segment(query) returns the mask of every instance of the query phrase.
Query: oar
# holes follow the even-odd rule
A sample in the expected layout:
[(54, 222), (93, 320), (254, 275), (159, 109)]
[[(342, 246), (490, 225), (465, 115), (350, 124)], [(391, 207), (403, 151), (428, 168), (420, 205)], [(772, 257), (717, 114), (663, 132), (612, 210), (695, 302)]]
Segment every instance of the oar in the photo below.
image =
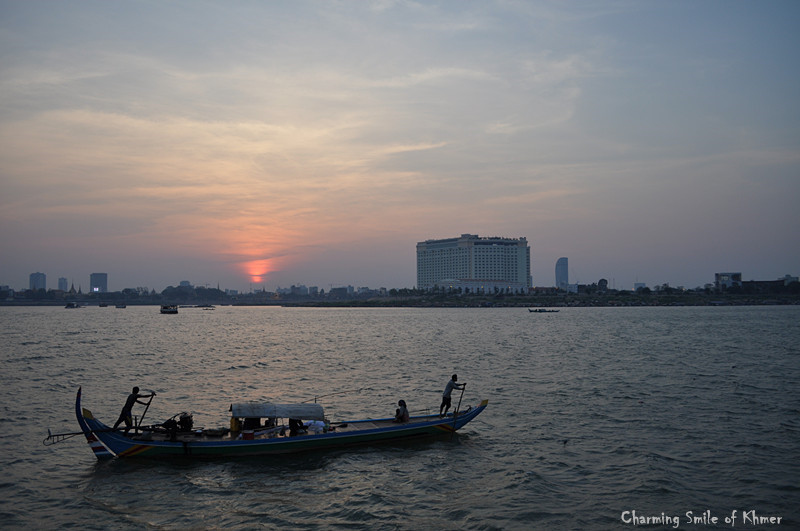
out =
[(466, 382), (462, 384), (462, 392), (457, 406), (454, 411), (453, 416), (454, 421), (453, 422), (453, 433), (455, 433), (456, 427), (457, 414), (458, 414), (463, 397), (464, 391), (466, 386)]
[(155, 392), (151, 390), (150, 392), (151, 392), (150, 398), (142, 415), (139, 420), (137, 425), (135, 427), (137, 431), (138, 431), (150, 405), (150, 404), (156, 393)]
[(457, 406), (454, 412), (454, 416), (456, 416), (457, 412), (460, 410), (460, 406), (463, 398), (464, 391), (466, 386), (466, 382), (462, 384), (462, 392)]

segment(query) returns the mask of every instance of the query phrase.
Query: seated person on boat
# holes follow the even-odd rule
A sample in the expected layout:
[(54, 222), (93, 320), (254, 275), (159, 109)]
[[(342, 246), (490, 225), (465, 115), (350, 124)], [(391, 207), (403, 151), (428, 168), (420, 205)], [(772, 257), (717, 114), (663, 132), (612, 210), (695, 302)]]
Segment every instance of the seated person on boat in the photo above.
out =
[(408, 422), (410, 417), (409, 418), (409, 413), (408, 409), (404, 400), (399, 400), (398, 404), (398, 408), (395, 415), (394, 422), (403, 423)]

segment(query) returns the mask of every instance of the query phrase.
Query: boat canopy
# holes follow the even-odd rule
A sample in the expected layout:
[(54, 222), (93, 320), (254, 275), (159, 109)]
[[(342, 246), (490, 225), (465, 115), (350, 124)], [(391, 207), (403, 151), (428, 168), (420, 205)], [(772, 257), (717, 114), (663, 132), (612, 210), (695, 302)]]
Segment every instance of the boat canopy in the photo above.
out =
[(324, 411), (322, 405), (314, 403), (302, 404), (289, 404), (259, 403), (252, 402), (248, 403), (235, 403), (231, 405), (231, 416), (239, 418), (291, 418), (303, 420), (324, 420)]

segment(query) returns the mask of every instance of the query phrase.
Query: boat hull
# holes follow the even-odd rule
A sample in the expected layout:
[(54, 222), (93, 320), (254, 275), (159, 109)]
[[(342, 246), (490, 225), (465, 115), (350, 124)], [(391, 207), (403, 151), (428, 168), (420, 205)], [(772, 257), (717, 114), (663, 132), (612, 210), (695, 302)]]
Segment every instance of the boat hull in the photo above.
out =
[(431, 438), (454, 433), (479, 415), (489, 403), (486, 399), (477, 406), (455, 416), (440, 418), (436, 416), (412, 417), (411, 422), (383, 427), (372, 427), (377, 422), (385, 423), (386, 419), (379, 419), (348, 422), (348, 431), (331, 431), (324, 433), (248, 440), (225, 437), (206, 437), (192, 433), (179, 434), (177, 441), (163, 440), (141, 440), (125, 436), (122, 432), (113, 430), (95, 418), (90, 411), (81, 407), (80, 389), (76, 401), (76, 416), (83, 432), (98, 458), (118, 457), (122, 458), (139, 457), (174, 456), (207, 457), (276, 455), (401, 441), (422, 438)]

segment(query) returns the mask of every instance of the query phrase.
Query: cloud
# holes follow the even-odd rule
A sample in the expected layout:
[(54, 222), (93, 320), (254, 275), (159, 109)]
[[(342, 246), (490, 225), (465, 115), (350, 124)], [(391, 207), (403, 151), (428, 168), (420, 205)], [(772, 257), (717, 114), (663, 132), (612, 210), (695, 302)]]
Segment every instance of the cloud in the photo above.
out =
[[(680, 247), (680, 235), (670, 235), (673, 226), (701, 241), (746, 217), (748, 238), (767, 233), (784, 235), (798, 215), (785, 212), (787, 197), (797, 197), (796, 102), (797, 76), (782, 65), (782, 47), (762, 43), (753, 27), (742, 33), (738, 12), (718, 18), (710, 10), (670, 6), (610, 4), (579, 6), (503, 1), (449, 5), (417, 2), (252, 4), (200, 4), (178, 2), (141, 9), (137, 5), (16, 3), (7, 6), (0, 27), (0, 44), (7, 53), (0, 67), (0, 240), (8, 256), (94, 253), (97, 245), (129, 260), (152, 255), (198, 271), (230, 268), (239, 276), (294, 270), (328, 275), (323, 257), (367, 250), (365, 268), (407, 278), (414, 275), (392, 265), (393, 243), (427, 238), (472, 232), (507, 233), (549, 243), (558, 258), (563, 243), (597, 252), (615, 247), (614, 232), (641, 227), (638, 243), (661, 239)], [(777, 17), (758, 10), (742, 10), (770, 20), (773, 35), (791, 49), (797, 34)], [(701, 40), (707, 21), (739, 54)], [(692, 20), (685, 43), (673, 37)]]

